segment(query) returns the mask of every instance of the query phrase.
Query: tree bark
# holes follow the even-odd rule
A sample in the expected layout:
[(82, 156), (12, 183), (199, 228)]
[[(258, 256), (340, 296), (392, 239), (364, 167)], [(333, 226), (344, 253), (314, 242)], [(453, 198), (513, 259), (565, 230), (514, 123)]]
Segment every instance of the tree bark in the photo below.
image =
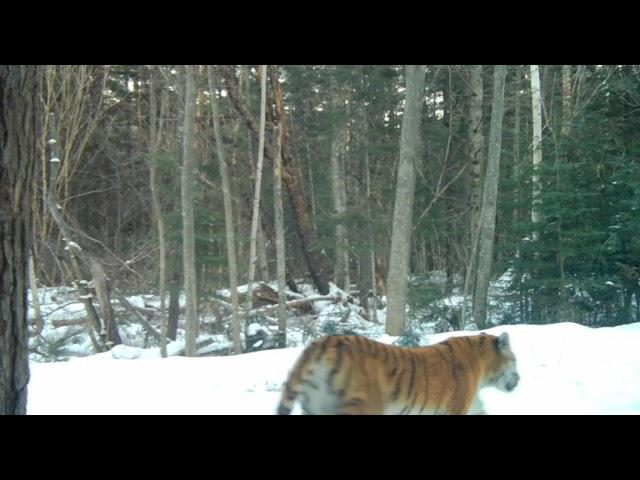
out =
[(542, 161), (542, 124), (541, 103), (540, 78), (538, 65), (530, 65), (531, 85), (532, 113), (533, 135), (533, 156), (532, 193), (532, 200), (531, 221), (534, 225), (533, 240), (537, 241), (539, 234), (536, 225), (540, 223), (541, 219), (540, 205), (541, 201), (541, 184), (539, 171)]
[(348, 256), (347, 233), (344, 223), (344, 217), (346, 213), (345, 157), (346, 153), (348, 128), (344, 113), (344, 94), (337, 84), (334, 71), (331, 78), (331, 85), (333, 129), (330, 164), (331, 168), (331, 182), (333, 201), (333, 209), (335, 225), (334, 231), (335, 249), (335, 262), (334, 277), (336, 285), (342, 289), (347, 289), (348, 269), (349, 263)]
[(268, 261), (266, 245), (266, 240), (264, 230), (261, 223), (258, 225), (257, 240), (257, 248), (258, 264), (260, 275), (260, 279), (265, 282), (269, 282), (270, 278)]
[[(283, 129), (283, 182), (286, 188), (292, 209), (296, 230), (300, 239), (303, 252), (310, 274), (319, 292), (327, 295), (329, 291), (328, 277), (329, 267), (315, 241), (315, 234), (304, 195), (300, 168), (292, 152), (288, 130), (285, 121), (284, 98), (279, 79), (277, 66), (271, 66), (271, 79), (279, 121)], [(230, 98), (236, 109), (244, 118), (255, 140), (259, 138), (259, 130), (257, 124), (238, 94), (234, 76), (229, 67), (222, 67), (222, 72), (225, 79)], [(264, 154), (269, 161), (273, 162), (273, 152), (269, 149), (265, 149)], [(273, 129), (272, 122), (266, 121), (266, 129)]]
[(31, 197), (35, 176), (38, 112), (40, 67), (21, 65), (0, 65), (0, 311), (0, 415), (27, 414), (27, 389), (30, 376), (28, 358), (28, 325), (27, 318), (28, 262), (32, 241), (32, 210)]
[(470, 153), (471, 175), (471, 237), (472, 239), (478, 226), (480, 212), (481, 192), (481, 175), (483, 163), (484, 145), (483, 120), (483, 65), (471, 65), (469, 68), (469, 84), (468, 91), (469, 113), (469, 137)]
[(38, 290), (38, 282), (35, 268), (33, 250), (29, 258), (29, 287), (31, 291), (31, 298), (34, 309), (35, 324), (34, 329), (30, 334), (32, 338), (41, 334), (44, 328), (44, 324), (41, 311)]
[(167, 357), (167, 344), (168, 324), (166, 298), (167, 288), (167, 258), (166, 229), (160, 196), (160, 187), (158, 175), (158, 155), (164, 132), (164, 118), (168, 101), (167, 96), (167, 90), (163, 89), (160, 102), (160, 112), (158, 120), (155, 76), (152, 72), (150, 80), (150, 112), (149, 129), (150, 135), (149, 146), (150, 158), (148, 163), (150, 172), (150, 188), (152, 199), (153, 216), (157, 227), (159, 248), (159, 286), (161, 329), (160, 350), (163, 358)]
[[(169, 283), (169, 298), (167, 328), (167, 338), (171, 340), (177, 340), (177, 329), (180, 310), (179, 302), (181, 290), (181, 284), (180, 273), (177, 271), (173, 271)], [(177, 269), (179, 267), (173, 267)]]
[(359, 253), (360, 270), (359, 283), (360, 300), (369, 314), (371, 321), (378, 324), (377, 315), (377, 301), (375, 247), (371, 206), (371, 183), (368, 132), (368, 118), (366, 106), (363, 104), (358, 108), (360, 128), (356, 131), (359, 135), (358, 144), (361, 150), (362, 158), (362, 172), (361, 176), (364, 180), (365, 188), (361, 190), (360, 210), (367, 228), (362, 229)]
[(504, 91), (506, 71), (506, 65), (495, 65), (494, 70), (493, 101), (492, 105), (489, 149), (483, 189), (481, 213), (478, 231), (479, 244), (478, 257), (478, 267), (473, 305), (474, 318), (479, 329), (485, 328), (486, 324), (487, 304), (487, 297), (493, 257), (495, 225), (497, 205), (497, 198), (499, 178), (499, 166), (502, 138), (502, 128), (504, 109)]
[(277, 65), (271, 65), (271, 79), (279, 125), (282, 129), (283, 181), (286, 185), (294, 219), (302, 248), (310, 274), (319, 292), (324, 295), (329, 293), (329, 286), (328, 277), (330, 270), (327, 260), (322, 255), (321, 250), (316, 244), (316, 237), (311, 220), (306, 200), (303, 191), (302, 177), (299, 163), (293, 155), (293, 150), (286, 115), (284, 103), (284, 96), (279, 79), (279, 73)]
[(258, 224), (260, 216), (260, 204), (262, 177), (263, 163), (265, 147), (266, 99), (266, 86), (267, 66), (262, 64), (259, 68), (259, 73), (261, 85), (261, 103), (260, 124), (259, 139), (258, 160), (256, 170), (256, 175), (254, 192), (250, 241), (249, 271), (248, 280), (247, 311), (252, 309), (252, 298), (253, 284), (255, 276), (255, 269), (257, 256), (256, 251), (257, 236)]
[[(57, 124), (55, 114), (51, 113), (48, 118), (50, 159), (49, 184), (46, 201), (49, 212), (61, 233), (65, 242), (72, 270), (75, 277), (74, 283), (80, 294), (80, 299), (87, 314), (87, 330), (96, 352), (102, 351), (106, 332), (103, 328), (92, 301), (93, 296), (89, 289), (81, 267), (82, 248), (74, 240), (69, 226), (62, 215), (55, 197), (56, 186), (60, 164), (60, 159), (58, 153), (58, 139)], [(100, 342), (94, 337), (93, 332), (99, 336)]]
[[(513, 99), (514, 106), (513, 125), (513, 158), (512, 173), (515, 184), (520, 185), (522, 168), (520, 157), (520, 143), (521, 121), (521, 92), (522, 86), (521, 82), (522, 74), (522, 68), (519, 64), (516, 68), (516, 77), (514, 82)], [(514, 207), (512, 220), (515, 224), (519, 219), (519, 209), (515, 208)], [(518, 191), (515, 192), (516, 200), (523, 192)], [(521, 202), (517, 201), (518, 205)]]
[(568, 138), (571, 132), (572, 110), (572, 88), (571, 65), (562, 65), (562, 121), (561, 134), (563, 138)]
[(102, 315), (105, 331), (105, 344), (109, 350), (114, 346), (123, 343), (119, 334), (110, 299), (110, 293), (108, 281), (102, 265), (94, 258), (89, 259), (91, 272)]
[(183, 236), (183, 255), (184, 291), (186, 299), (185, 320), (185, 356), (196, 356), (196, 342), (198, 334), (198, 323), (196, 273), (195, 242), (194, 203), (194, 179), (195, 163), (193, 147), (195, 136), (196, 78), (196, 71), (193, 65), (185, 65), (186, 86), (185, 91), (185, 104), (183, 142), (183, 155), (181, 185)]
[(275, 160), (274, 171), (274, 201), (276, 240), (277, 271), (278, 293), (278, 304), (277, 313), (279, 332), (278, 344), (280, 348), (286, 348), (286, 297), (285, 288), (286, 284), (285, 273), (285, 249), (284, 220), (282, 196), (282, 156), (281, 152), (282, 138), (281, 129), (277, 128), (274, 131), (274, 156)]
[(240, 331), (239, 304), (237, 287), (238, 285), (238, 272), (237, 268), (234, 223), (228, 168), (226, 160), (217, 102), (216, 95), (216, 85), (213, 68), (210, 64), (207, 69), (210, 94), (210, 98), (216, 147), (220, 168), (220, 172), (223, 190), (223, 198), (224, 206), (227, 253), (229, 265), (229, 278), (231, 291), (232, 305), (232, 335), (235, 353), (240, 354), (242, 350)]
[(390, 335), (398, 336), (403, 334), (405, 327), (405, 311), (408, 287), (408, 279), (410, 272), (410, 253), (416, 173), (416, 165), (419, 159), (420, 141), (420, 131), (424, 93), (425, 67), (421, 65), (406, 65), (406, 93), (404, 114), (402, 121), (400, 145), (400, 156), (393, 219), (393, 225), (388, 280), (388, 298), (386, 332)]

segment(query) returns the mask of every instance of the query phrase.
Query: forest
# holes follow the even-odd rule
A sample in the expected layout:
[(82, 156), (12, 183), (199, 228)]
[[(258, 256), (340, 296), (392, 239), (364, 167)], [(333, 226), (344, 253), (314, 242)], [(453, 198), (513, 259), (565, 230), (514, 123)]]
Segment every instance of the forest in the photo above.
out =
[[(504, 325), (573, 322), (586, 326), (614, 326), (640, 321), (640, 65), (46, 65), (38, 66), (0, 66), (0, 227), (2, 280), (1, 323), (4, 367), (17, 362), (16, 345), (33, 354), (52, 321), (39, 310), (37, 291), (53, 289), (83, 306), (78, 317), (57, 319), (56, 328), (73, 326), (87, 338), (96, 353), (126, 342), (126, 326), (135, 323), (145, 337), (144, 345), (163, 349), (180, 338), (185, 356), (197, 356), (205, 334), (224, 336), (230, 343), (224, 354), (291, 345), (290, 327), (313, 325), (316, 302), (341, 303), (389, 335), (409, 338), (425, 324), (437, 332)], [(11, 319), (28, 317), (20, 299), (29, 296), (28, 329), (10, 328)], [(342, 319), (316, 326), (312, 336), (345, 326)], [(135, 295), (151, 295), (156, 300), (143, 305), (131, 300)], [(261, 332), (260, 344), (249, 344), (257, 329)]]

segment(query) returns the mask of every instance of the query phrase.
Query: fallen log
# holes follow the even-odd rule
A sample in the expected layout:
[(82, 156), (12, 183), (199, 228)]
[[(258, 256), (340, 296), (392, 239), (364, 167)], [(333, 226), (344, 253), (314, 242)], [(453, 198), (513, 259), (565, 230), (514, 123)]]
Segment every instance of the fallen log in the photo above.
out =
[(86, 317), (81, 317), (83, 318), (70, 319), (52, 320), (51, 323), (54, 328), (59, 328), (67, 326), (84, 326), (86, 323)]
[(159, 341), (161, 340), (161, 335), (144, 317), (126, 298), (125, 296), (116, 289), (114, 289), (113, 293), (120, 303), (128, 312), (133, 314), (134, 318), (133, 320), (143, 325), (148, 332), (152, 335)]

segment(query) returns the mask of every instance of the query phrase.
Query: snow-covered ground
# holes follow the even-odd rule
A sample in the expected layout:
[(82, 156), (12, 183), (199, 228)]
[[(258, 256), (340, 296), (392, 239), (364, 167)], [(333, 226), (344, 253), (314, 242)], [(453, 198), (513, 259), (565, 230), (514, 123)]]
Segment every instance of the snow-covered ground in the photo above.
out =
[[(157, 351), (149, 350), (135, 359), (114, 358), (114, 353), (110, 352), (54, 363), (31, 362), (31, 378), (28, 395), (28, 414), (273, 414), (278, 402), (280, 388), (302, 347), (264, 351), (234, 356), (190, 358), (179, 357), (157, 358)], [(513, 393), (503, 393), (493, 389), (485, 389), (482, 395), (488, 414), (640, 414), (640, 323), (610, 328), (593, 329), (569, 323), (539, 326), (527, 325), (501, 326), (488, 329), (488, 333), (509, 332), (513, 348), (518, 360), (521, 382)], [(474, 334), (478, 332), (457, 332), (429, 335), (427, 340), (433, 344), (451, 335)]]

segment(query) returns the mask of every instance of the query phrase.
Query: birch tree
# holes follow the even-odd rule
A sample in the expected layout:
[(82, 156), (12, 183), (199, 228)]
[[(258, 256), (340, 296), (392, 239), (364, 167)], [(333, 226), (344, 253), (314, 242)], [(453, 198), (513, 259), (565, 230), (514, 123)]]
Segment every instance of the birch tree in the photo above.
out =
[(569, 137), (571, 131), (572, 109), (572, 88), (571, 65), (562, 65), (562, 121), (561, 134), (563, 138)]
[(532, 160), (533, 165), (532, 184), (532, 200), (531, 221), (534, 225), (533, 238), (535, 242), (539, 236), (536, 225), (540, 223), (541, 219), (540, 205), (541, 185), (539, 170), (542, 162), (542, 115), (540, 85), (540, 77), (538, 65), (530, 65), (532, 112), (533, 140), (532, 149), (533, 153)]

